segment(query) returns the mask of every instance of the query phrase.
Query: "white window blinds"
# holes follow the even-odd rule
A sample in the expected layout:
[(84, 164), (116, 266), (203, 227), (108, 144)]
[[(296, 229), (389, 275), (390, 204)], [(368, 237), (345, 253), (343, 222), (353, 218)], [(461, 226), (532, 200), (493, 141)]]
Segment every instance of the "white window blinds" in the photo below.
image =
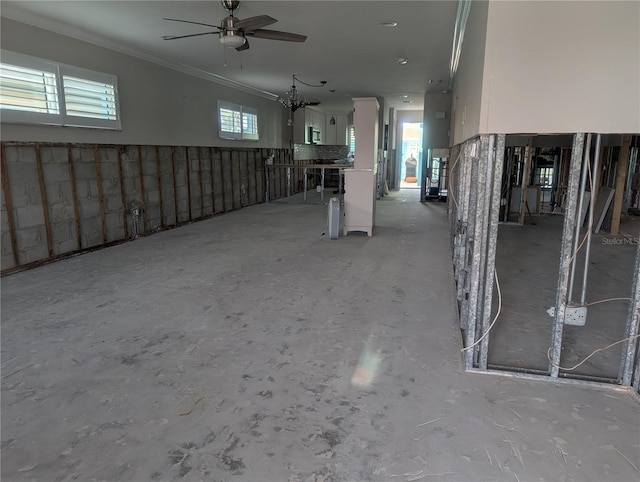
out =
[(29, 123), (113, 129), (121, 129), (116, 76), (51, 62), (12, 52), (2, 51), (0, 66), (0, 112), (3, 122)]
[(218, 101), (219, 138), (228, 139), (259, 140), (258, 125), (258, 110), (249, 107), (222, 101)]

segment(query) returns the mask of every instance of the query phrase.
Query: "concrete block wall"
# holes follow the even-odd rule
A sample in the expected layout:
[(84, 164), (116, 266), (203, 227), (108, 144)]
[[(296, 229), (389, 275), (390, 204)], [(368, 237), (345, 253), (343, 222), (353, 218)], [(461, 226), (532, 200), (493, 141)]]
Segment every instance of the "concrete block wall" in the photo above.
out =
[[(276, 163), (292, 162), (292, 151), (285, 149), (236, 149), (215, 147), (64, 144), (46, 143), (3, 142), (1, 146), (2, 174), (0, 216), (0, 259), (3, 274), (71, 254), (107, 246), (176, 226), (265, 201), (265, 160), (272, 155)], [(270, 200), (286, 196), (286, 169), (275, 169), (270, 175)], [(292, 183), (292, 193), (299, 192), (297, 184)]]

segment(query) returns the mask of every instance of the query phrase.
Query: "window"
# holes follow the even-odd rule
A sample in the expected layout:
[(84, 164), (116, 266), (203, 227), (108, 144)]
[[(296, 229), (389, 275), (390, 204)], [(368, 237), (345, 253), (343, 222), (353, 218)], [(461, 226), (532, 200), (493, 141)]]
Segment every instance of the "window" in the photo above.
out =
[(70, 66), (7, 51), (2, 51), (2, 58), (0, 64), (0, 109), (3, 122), (9, 122), (117, 129), (121, 129), (116, 76)]
[(231, 139), (259, 140), (258, 125), (258, 117), (257, 110), (252, 108), (222, 101), (218, 101), (219, 134), (220, 138)]

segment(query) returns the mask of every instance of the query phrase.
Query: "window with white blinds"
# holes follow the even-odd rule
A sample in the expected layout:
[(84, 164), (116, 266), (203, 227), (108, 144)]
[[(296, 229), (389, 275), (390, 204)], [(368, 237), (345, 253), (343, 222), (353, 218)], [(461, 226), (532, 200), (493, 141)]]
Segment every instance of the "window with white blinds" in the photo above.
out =
[(218, 101), (219, 137), (226, 139), (259, 140), (258, 125), (258, 111), (252, 108), (222, 101)]
[(2, 122), (45, 124), (112, 129), (121, 129), (118, 100), (117, 81), (115, 76), (52, 62), (37, 58), (2, 50), (0, 61), (0, 112)]

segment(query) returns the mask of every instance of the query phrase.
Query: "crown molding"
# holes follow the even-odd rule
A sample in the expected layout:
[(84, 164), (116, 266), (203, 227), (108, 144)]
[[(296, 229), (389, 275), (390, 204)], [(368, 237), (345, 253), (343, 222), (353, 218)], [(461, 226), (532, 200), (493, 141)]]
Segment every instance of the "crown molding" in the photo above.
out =
[(85, 42), (130, 56), (176, 71), (211, 82), (226, 86), (274, 101), (279, 100), (277, 95), (225, 77), (220, 75), (157, 56), (146, 51), (122, 44), (77, 26), (38, 15), (22, 8), (12, 2), (3, 2), (1, 16), (9, 19)]

